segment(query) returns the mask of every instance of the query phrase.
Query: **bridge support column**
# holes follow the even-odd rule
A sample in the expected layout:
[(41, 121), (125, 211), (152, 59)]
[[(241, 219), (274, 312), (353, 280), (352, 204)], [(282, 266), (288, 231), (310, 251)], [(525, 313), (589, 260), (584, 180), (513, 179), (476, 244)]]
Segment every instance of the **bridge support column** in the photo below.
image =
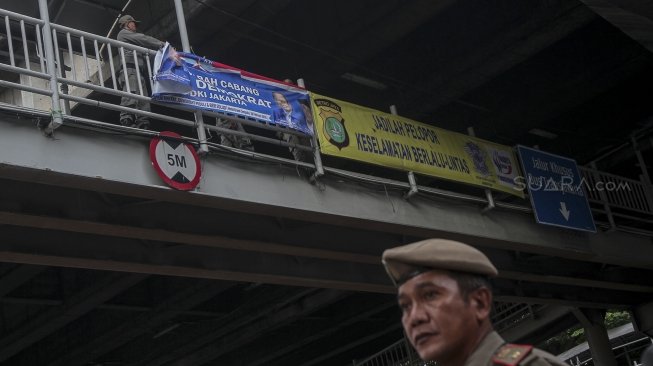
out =
[(573, 313), (583, 325), (593, 361), (595, 366), (617, 366), (617, 365), (608, 336), (604, 321), (605, 315), (605, 310), (593, 309), (575, 309)]
[(633, 314), (633, 322), (635, 326), (635, 329), (640, 331), (644, 333), (650, 337), (653, 337), (653, 302), (646, 303), (648, 304), (641, 305), (634, 309)]

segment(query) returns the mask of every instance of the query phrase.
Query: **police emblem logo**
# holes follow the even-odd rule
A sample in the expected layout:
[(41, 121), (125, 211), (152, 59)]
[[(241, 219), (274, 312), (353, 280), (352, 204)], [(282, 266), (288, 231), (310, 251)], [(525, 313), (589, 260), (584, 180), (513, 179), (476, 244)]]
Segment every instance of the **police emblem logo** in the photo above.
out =
[(319, 109), (319, 115), (323, 122), (324, 133), (328, 138), (329, 143), (341, 150), (345, 147), (349, 146), (349, 136), (345, 126), (345, 121), (342, 115), (342, 110), (339, 105), (329, 100), (323, 99), (316, 99), (314, 102)]

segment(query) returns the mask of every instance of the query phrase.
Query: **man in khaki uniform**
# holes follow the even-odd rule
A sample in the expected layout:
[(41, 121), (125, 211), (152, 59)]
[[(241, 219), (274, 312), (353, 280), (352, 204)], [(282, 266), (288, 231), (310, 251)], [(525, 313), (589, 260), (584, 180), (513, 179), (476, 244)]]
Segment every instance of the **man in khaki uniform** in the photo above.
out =
[[(148, 55), (140, 55), (137, 60), (138, 64), (134, 63), (132, 51), (125, 50), (125, 57), (126, 61), (125, 70), (121, 70), (119, 74), (119, 82), (123, 91), (135, 94), (139, 94), (139, 74), (140, 74), (140, 84), (147, 96), (147, 75), (146, 65), (142, 58)], [(157, 49), (163, 47), (165, 43), (153, 37), (144, 34), (137, 31), (137, 25), (140, 21), (135, 20), (131, 15), (125, 15), (118, 19), (121, 29), (117, 36), (117, 40), (139, 46), (152, 49)], [(146, 129), (150, 128), (149, 118), (145, 116), (122, 111), (120, 112), (120, 123), (125, 126)], [(151, 111), (149, 102), (122, 96), (120, 105), (126, 107), (132, 108), (147, 112)], [(140, 73), (136, 72), (138, 67)]]
[(529, 345), (507, 344), (498, 333), (494, 331), (490, 319), (492, 296), (489, 278), (497, 276), (498, 271), (484, 254), (469, 245), (444, 239), (430, 239), (386, 250), (383, 254), (383, 264), (398, 290), (398, 302), (402, 312), (402, 325), (410, 342), (424, 361), (435, 361), (438, 366), (488, 366), (492, 365), (569, 366), (554, 356)]

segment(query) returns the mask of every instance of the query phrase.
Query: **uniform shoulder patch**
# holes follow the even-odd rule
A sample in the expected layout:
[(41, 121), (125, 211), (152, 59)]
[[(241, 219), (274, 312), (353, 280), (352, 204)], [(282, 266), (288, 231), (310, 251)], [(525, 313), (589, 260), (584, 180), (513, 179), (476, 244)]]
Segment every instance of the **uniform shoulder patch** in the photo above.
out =
[(493, 356), (492, 360), (495, 365), (512, 366), (518, 365), (520, 361), (524, 359), (532, 350), (534, 346), (530, 345), (506, 344), (497, 350)]

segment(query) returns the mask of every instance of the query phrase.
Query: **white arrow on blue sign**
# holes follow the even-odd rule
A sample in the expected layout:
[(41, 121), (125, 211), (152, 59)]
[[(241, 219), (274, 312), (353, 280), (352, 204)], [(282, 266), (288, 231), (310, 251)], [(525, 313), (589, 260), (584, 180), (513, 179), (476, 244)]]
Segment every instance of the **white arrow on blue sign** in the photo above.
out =
[(544, 224), (592, 232), (596, 232), (596, 228), (588, 201), (582, 186), (582, 180), (576, 162), (571, 159), (519, 145), (517, 148), (525, 176), (520, 183), (527, 187), (537, 223)]

